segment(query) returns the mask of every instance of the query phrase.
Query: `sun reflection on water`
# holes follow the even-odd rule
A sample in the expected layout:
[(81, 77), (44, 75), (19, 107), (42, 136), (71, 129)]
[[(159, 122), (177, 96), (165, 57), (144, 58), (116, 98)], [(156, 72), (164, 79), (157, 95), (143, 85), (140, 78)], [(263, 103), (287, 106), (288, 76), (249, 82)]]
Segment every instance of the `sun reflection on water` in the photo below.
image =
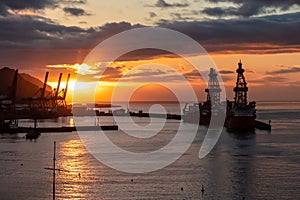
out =
[(70, 126), (75, 126), (74, 119), (75, 118), (70, 118), (69, 123)]
[(57, 186), (57, 197), (59, 198), (81, 199), (85, 197), (87, 192), (91, 189), (95, 180), (93, 177), (97, 177), (95, 171), (89, 162), (92, 158), (84, 147), (80, 140), (70, 140), (60, 144), (60, 148), (58, 153), (59, 159), (57, 163), (57, 167), (63, 170), (63, 171), (57, 173), (57, 180), (56, 178)]

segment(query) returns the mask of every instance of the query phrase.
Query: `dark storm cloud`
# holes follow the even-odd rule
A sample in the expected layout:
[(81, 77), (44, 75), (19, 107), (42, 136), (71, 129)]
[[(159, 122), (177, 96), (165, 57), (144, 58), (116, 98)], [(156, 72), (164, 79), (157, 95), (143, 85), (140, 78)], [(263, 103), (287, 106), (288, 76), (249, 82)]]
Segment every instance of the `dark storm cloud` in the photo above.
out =
[(156, 76), (163, 75), (167, 73), (159, 69), (157, 69), (153, 71), (149, 71), (149, 69), (143, 69), (145, 70), (141, 70), (138, 72), (133, 73), (129, 74), (127, 74), (123, 77), (147, 77), (152, 76), (150, 77)]
[(255, 6), (251, 7), (245, 6), (247, 7), (242, 6), (242, 7), (235, 8), (237, 7), (226, 7), (228, 8), (221, 7), (205, 8), (202, 12), (205, 14), (212, 16), (219, 17), (230, 16), (234, 16), (249, 17), (254, 15), (270, 13), (275, 11), (274, 9), (270, 10), (268, 10), (263, 7), (258, 6), (258, 7)]
[(204, 8), (203, 13), (207, 14), (207, 15), (220, 17), (223, 16), (238, 16), (249, 17), (255, 15), (268, 13), (273, 12), (275, 12), (275, 9), (280, 9), (278, 10), (284, 11), (289, 9), (293, 6), (296, 5), (300, 5), (300, 1), (298, 0), (291, 0), (287, 1), (279, 0), (246, 0), (248, 1), (242, 0), (205, 0), (214, 3), (223, 2), (227, 2), (236, 4), (236, 6), (232, 7), (224, 7)]
[(203, 79), (199, 71), (194, 69), (195, 70), (193, 70), (189, 72), (187, 72), (183, 74), (186, 79), (191, 81), (196, 80), (202, 80), (203, 82)]
[(74, 5), (78, 4), (78, 5), (82, 4), (86, 4), (87, 2), (87, 0), (66, 0), (63, 2), (67, 3), (67, 2)]
[(248, 1), (242, 0), (206, 0), (206, 1), (214, 3), (224, 2), (228, 2), (232, 3), (245, 5), (246, 4), (257, 4), (261, 6), (268, 7), (274, 6), (275, 7), (280, 7), (284, 10), (285, 10), (294, 5), (300, 4), (300, 2), (297, 0), (290, 0), (286, 1), (280, 0), (271, 0), (273, 1), (267, 0), (246, 0)]
[[(58, 24), (46, 18), (41, 17), (10, 15), (5, 17), (0, 17), (0, 57), (1, 65), (11, 65), (15, 66), (21, 64), (27, 66), (44, 66), (50, 64), (65, 64), (77, 62), (78, 63), (82, 62), (88, 52), (100, 42), (114, 35), (123, 31), (138, 27), (144, 27), (141, 25), (134, 25), (125, 22), (115, 23), (109, 23), (102, 26), (86, 29), (74, 26), (66, 26)], [(299, 19), (300, 13), (295, 13), (286, 15), (276, 15), (265, 17), (246, 19), (223, 20), (170, 22), (166, 21), (160, 22), (159, 26), (179, 31), (189, 36), (204, 46), (209, 53), (215, 52), (220, 53), (268, 53), (291, 52), (300, 52), (300, 21)], [(172, 57), (170, 53), (151, 49), (144, 51), (137, 51), (122, 58), (123, 60), (150, 58), (162, 55)]]
[(235, 77), (231, 76), (222, 75), (221, 77), (223, 82), (225, 82), (235, 80)]
[(122, 76), (122, 68), (126, 67), (124, 66), (119, 66), (115, 67), (107, 67), (105, 71), (102, 75), (101, 80), (104, 81), (115, 81), (119, 80)]
[(220, 17), (226, 15), (227, 15), (227, 14), (224, 8), (220, 7), (216, 7), (210, 8), (211, 7), (203, 9), (202, 13), (203, 11), (203, 13), (211, 16), (215, 16)]
[(154, 12), (149, 12), (149, 17), (152, 18), (157, 17), (157, 14)]
[[(124, 65), (120, 66), (114, 67), (107, 67), (101, 78), (102, 81), (117, 81), (121, 78), (126, 81), (144, 82), (146, 77), (151, 77), (152, 81), (156, 80), (157, 81), (163, 81), (165, 82), (174, 81), (178, 80), (178, 76), (170, 74), (165, 71), (163, 71), (159, 69), (151, 70), (147, 68), (143, 69), (139, 69), (138, 71), (134, 71), (134, 69), (131, 73), (131, 67), (128, 67)], [(124, 74), (121, 69), (128, 69), (125, 71), (129, 70), (130, 71)], [(91, 81), (95, 79), (95, 77), (91, 77)]]
[(77, 8), (66, 7), (62, 9), (64, 10), (64, 12), (70, 15), (75, 16), (86, 16), (91, 15), (84, 10), (85, 9)]
[(36, 10), (43, 9), (49, 7), (54, 7), (57, 5), (57, 1), (55, 0), (0, 0), (0, 14), (3, 15), (8, 15), (8, 9), (15, 10), (31, 9)]
[(98, 43), (111, 36), (118, 33), (139, 26), (124, 22), (107, 24), (100, 27), (85, 29), (74, 26), (66, 26), (55, 23), (46, 18), (29, 16), (25, 16), (9, 15), (10, 16), (0, 18), (0, 65), (13, 66), (21, 66), (24, 68), (34, 68), (43, 67), (47, 65), (81, 63), (92, 48), (94, 48)]
[(66, 26), (54, 23), (46, 18), (29, 16), (9, 16), (11, 17), (0, 18), (0, 24), (1, 28), (0, 33), (0, 48), (16, 48), (49, 49), (53, 48), (58, 49), (64, 49), (68, 48), (77, 49), (89, 49), (99, 41), (122, 31), (127, 30), (133, 27), (130, 23), (123, 22), (119, 23), (111, 23), (100, 27), (85, 29), (74, 26)]
[[(5, 16), (9, 15), (8, 9), (19, 11), (17, 10), (21, 10), (28, 9), (33, 10), (41, 10), (47, 8), (51, 8), (60, 7), (60, 5), (82, 5), (87, 3), (87, 0), (0, 0), (0, 15)], [(76, 12), (73, 10), (69, 11), (72, 12)], [(80, 12), (78, 10), (77, 13)]]
[[(267, 18), (261, 18), (226, 20), (199, 21), (189, 22), (162, 22), (158, 24), (159, 26), (176, 30), (186, 34), (205, 46), (209, 52), (251, 50), (264, 51), (268, 50), (283, 51), (286, 49), (289, 51), (299, 51), (300, 41), (300, 19), (299, 21), (300, 12), (293, 15), (289, 14), (289, 21), (285, 23), (276, 19), (284, 18), (284, 16), (270, 16)], [(92, 48), (96, 43), (117, 33), (136, 27), (141, 27), (141, 25), (134, 25), (125, 22), (117, 23), (110, 23), (100, 27), (85, 29), (73, 26), (70, 27), (57, 24), (46, 18), (27, 16), (12, 16), (8, 17), (0, 18), (0, 40), (1, 48), (48, 48), (55, 47), (59, 49), (66, 48), (81, 49)]]
[(270, 83), (282, 83), (287, 81), (288, 79), (284, 77), (280, 76), (265, 76), (265, 77), (258, 79), (250, 80), (247, 82), (252, 83), (263, 83), (261, 84)]
[(284, 22), (275, 19), (284, 18), (284, 15), (275, 15), (266, 19), (262, 17), (260, 18), (241, 19), (223, 20), (198, 21), (188, 22), (165, 22), (165, 21), (158, 23), (158, 25), (164, 27), (176, 30), (186, 34), (196, 40), (210, 52), (216, 52), (220, 51), (233, 53), (234, 52), (266, 53), (287, 52), (300, 52), (300, 22), (299, 17), (300, 13), (294, 13), (293, 15), (289, 14), (289, 22)]
[(187, 3), (168, 3), (164, 0), (158, 0), (154, 6), (156, 7), (163, 8), (167, 8), (182, 7), (187, 7), (190, 5)]
[(300, 71), (300, 67), (289, 67), (291, 68), (287, 68), (278, 70), (271, 71), (266, 73), (266, 74), (275, 75), (280, 74), (295, 73), (299, 73)]
[(220, 70), (219, 73), (222, 74), (234, 74), (235, 72), (234, 71), (226, 70)]
[(3, 6), (5, 6), (14, 10), (31, 9), (41, 9), (45, 8), (49, 6), (52, 6), (56, 4), (56, 1), (54, 0), (0, 0), (0, 4)]
[(73, 26), (69, 27), (53, 23), (46, 19), (41, 17), (23, 16), (11, 16), (13, 17), (0, 18), (0, 26), (3, 28), (0, 32), (0, 41), (1, 47), (12, 48), (19, 48), (23, 47), (26, 48), (35, 47), (46, 48), (52, 46), (51, 42), (61, 42), (62, 44), (66, 42), (61, 40), (62, 36), (63, 37), (71, 39), (82, 34), (86, 34), (94, 30), (85, 30), (78, 27)]

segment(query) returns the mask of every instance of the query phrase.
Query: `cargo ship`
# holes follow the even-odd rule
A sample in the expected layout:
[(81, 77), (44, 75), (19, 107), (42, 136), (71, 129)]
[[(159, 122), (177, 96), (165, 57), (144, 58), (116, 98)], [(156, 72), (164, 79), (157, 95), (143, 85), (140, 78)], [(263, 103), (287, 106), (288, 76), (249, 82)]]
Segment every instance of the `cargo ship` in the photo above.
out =
[(237, 75), (237, 79), (235, 88), (233, 90), (235, 94), (234, 101), (228, 101), (227, 104), (227, 114), (226, 118), (225, 125), (228, 130), (235, 131), (247, 131), (254, 130), (255, 126), (256, 114), (256, 103), (255, 101), (251, 102), (248, 103), (248, 95), (247, 97), (248, 90), (247, 83), (245, 79), (244, 73), (245, 71), (242, 67), (242, 65), (241, 60), (238, 64), (238, 68), (236, 71)]

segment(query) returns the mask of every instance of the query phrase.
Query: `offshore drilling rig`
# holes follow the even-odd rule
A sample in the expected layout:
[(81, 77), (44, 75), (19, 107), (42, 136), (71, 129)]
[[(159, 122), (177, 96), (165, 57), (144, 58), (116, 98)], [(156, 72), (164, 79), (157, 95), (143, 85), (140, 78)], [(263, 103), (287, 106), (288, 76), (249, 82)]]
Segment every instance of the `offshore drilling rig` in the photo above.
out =
[(232, 90), (235, 92), (234, 102), (228, 102), (227, 115), (225, 125), (228, 129), (237, 130), (251, 130), (255, 128), (256, 120), (256, 103), (255, 101), (248, 103), (247, 97), (248, 89), (244, 74), (245, 71), (242, 67), (242, 65), (241, 60), (238, 64), (238, 67), (236, 71), (237, 75), (236, 87)]
[(198, 123), (202, 125), (209, 125), (210, 123), (212, 112), (217, 109), (221, 105), (220, 96), (221, 90), (217, 76), (218, 76), (216, 71), (214, 68), (210, 68), (210, 71), (208, 75), (209, 79), (208, 84), (208, 88), (205, 89), (206, 94), (207, 92), (207, 97), (205, 102), (201, 103), (197, 103), (188, 107), (188, 110), (185, 106), (184, 112), (183, 119), (186, 122), (194, 123)]

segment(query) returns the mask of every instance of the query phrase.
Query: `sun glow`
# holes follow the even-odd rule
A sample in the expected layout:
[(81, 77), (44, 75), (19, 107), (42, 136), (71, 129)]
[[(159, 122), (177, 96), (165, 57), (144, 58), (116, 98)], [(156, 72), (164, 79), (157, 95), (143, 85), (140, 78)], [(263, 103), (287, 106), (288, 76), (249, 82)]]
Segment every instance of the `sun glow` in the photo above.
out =
[(74, 71), (74, 72), (78, 74), (85, 75), (97, 74), (100, 71), (96, 70), (99, 68), (100, 64), (96, 64), (95, 66), (91, 66), (87, 64), (81, 64), (75, 63), (77, 64), (68, 64), (50, 65), (46, 66), (49, 68), (54, 68), (58, 69), (61, 68), (66, 69), (70, 69)]
[[(76, 81), (74, 80), (70, 80), (68, 86), (68, 90), (74, 91), (76, 83)], [(58, 84), (57, 82), (47, 82), (48, 85), (52, 87), (52, 89), (56, 89)], [(60, 85), (60, 89), (65, 89), (66, 87), (66, 82), (61, 82)]]

